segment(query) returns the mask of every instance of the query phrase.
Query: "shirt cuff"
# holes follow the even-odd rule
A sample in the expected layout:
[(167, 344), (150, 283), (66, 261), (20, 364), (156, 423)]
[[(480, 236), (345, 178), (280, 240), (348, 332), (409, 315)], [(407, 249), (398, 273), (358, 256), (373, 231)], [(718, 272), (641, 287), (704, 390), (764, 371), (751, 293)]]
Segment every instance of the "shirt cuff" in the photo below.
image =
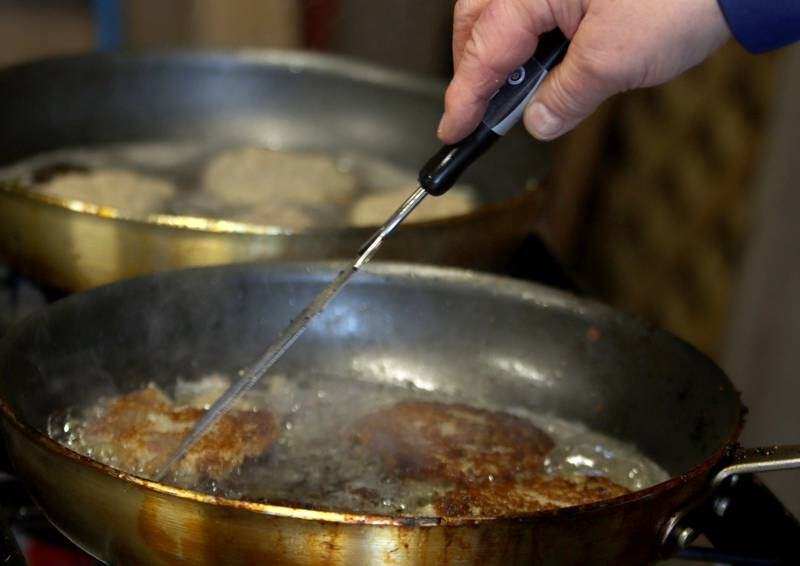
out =
[(800, 0), (718, 0), (720, 7), (729, 26), (736, 40), (749, 51), (755, 53), (761, 53), (782, 47), (794, 42), (800, 40)]

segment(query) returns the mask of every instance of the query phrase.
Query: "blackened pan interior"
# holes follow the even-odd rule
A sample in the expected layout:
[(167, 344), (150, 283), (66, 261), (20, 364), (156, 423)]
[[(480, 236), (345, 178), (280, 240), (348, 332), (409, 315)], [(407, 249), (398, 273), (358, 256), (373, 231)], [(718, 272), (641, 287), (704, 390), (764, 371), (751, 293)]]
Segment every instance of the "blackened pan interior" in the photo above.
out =
[[(597, 430), (630, 441), (675, 476), (702, 462), (737, 433), (739, 414), (738, 397), (722, 371), (694, 349), (663, 332), (603, 307), (531, 284), (462, 271), (398, 264), (378, 264), (359, 274), (278, 364), (275, 371), (310, 371), (368, 380), (414, 382), (417, 386), (457, 392), (479, 402), (526, 408), (580, 421)], [(331, 265), (255, 264), (196, 269), (150, 276), (102, 287), (67, 298), (23, 322), (0, 345), (0, 394), (18, 417), (42, 431), (51, 412), (91, 403), (102, 395), (133, 390), (152, 380), (169, 387), (178, 376), (187, 379), (218, 371), (232, 373), (258, 356), (284, 325), (336, 272)]]

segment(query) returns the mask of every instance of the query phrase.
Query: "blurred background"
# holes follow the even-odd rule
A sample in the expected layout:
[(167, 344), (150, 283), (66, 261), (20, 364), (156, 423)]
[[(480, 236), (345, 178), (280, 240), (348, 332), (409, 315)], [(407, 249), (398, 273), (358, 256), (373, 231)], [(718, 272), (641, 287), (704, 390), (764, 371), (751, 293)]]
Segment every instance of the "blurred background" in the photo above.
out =
[[(587, 123), (556, 144), (555, 160), (548, 182), (552, 194), (540, 227), (547, 245), (588, 294), (664, 326), (715, 358), (732, 376), (751, 411), (744, 438), (745, 444), (800, 443), (800, 303), (794, 296), (800, 285), (800, 188), (797, 181), (800, 170), (800, 49), (793, 48), (755, 58), (732, 42), (704, 64), (663, 87), (621, 95), (604, 105)], [(452, 0), (435, 2), (354, 0), (170, 0), (0, 0), (0, 66), (49, 56), (102, 49), (267, 47), (321, 50), (446, 80), (451, 70), (449, 49)], [(796, 512), (800, 512), (800, 482), (795, 474), (774, 474), (766, 479)]]

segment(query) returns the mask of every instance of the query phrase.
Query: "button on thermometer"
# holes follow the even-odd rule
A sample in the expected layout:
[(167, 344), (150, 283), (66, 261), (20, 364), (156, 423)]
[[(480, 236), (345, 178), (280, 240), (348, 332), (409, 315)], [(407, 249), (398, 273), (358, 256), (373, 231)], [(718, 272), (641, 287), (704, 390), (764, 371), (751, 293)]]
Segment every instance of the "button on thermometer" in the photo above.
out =
[(516, 70), (508, 77), (507, 82), (509, 85), (514, 86), (521, 84), (524, 80), (526, 76), (525, 68), (522, 66)]

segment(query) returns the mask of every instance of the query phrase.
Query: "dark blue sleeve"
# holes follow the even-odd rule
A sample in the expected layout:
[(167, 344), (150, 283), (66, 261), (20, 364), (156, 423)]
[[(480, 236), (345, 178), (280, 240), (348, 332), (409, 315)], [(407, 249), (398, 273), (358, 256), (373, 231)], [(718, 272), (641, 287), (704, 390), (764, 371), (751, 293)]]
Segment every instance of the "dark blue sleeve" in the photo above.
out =
[(779, 48), (794, 42), (800, 40), (800, 0), (719, 0), (719, 4), (729, 26), (738, 42), (748, 50), (754, 53), (760, 53)]

